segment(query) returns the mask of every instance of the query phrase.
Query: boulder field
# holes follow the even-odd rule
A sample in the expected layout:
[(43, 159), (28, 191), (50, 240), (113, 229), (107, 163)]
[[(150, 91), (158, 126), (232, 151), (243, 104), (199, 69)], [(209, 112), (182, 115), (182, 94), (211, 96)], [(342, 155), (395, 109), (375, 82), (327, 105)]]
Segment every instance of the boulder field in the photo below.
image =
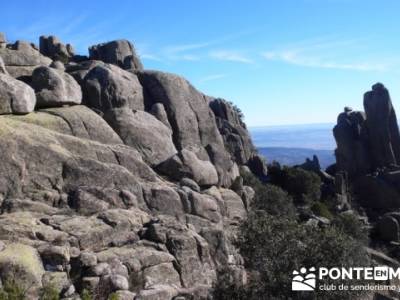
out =
[(62, 299), (79, 299), (79, 293), (86, 289), (98, 299), (105, 299), (114, 291), (120, 299), (207, 299), (220, 267), (228, 266), (239, 280), (246, 280), (243, 261), (232, 243), (238, 224), (247, 214), (246, 208), (255, 192), (247, 185), (231, 191), (232, 184), (240, 178), (240, 172), (253, 172), (262, 178), (267, 171), (264, 161), (257, 155), (239, 110), (228, 101), (204, 95), (183, 78), (177, 75), (144, 69), (131, 42), (121, 40), (90, 46), (88, 57), (75, 54), (72, 46), (53, 36), (40, 36), (40, 47), (20, 40), (10, 45), (0, 33), (0, 206), (0, 278), (3, 282), (12, 276), (26, 289), (29, 299), (37, 299), (40, 290), (49, 284), (58, 290)]

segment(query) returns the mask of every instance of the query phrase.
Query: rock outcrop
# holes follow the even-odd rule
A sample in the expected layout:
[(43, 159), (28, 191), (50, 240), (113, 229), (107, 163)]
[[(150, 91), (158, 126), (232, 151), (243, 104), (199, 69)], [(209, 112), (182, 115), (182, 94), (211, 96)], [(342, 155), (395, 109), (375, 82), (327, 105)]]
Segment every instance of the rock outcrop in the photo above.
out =
[(36, 46), (24, 41), (17, 41), (13, 44), (6, 44), (4, 40), (5, 47), (0, 47), (0, 55), (9, 74), (15, 78), (22, 78), (31, 76), (34, 69), (39, 66), (49, 66), (53, 60), (41, 54), (36, 47)]
[(23, 82), (15, 79), (7, 74), (0, 74), (0, 114), (14, 113), (15, 114), (25, 114), (33, 111), (36, 103), (36, 99), (35, 94), (32, 88)]
[(59, 70), (44, 66), (36, 68), (33, 72), (31, 84), (35, 91), (37, 100), (37, 107), (41, 108), (44, 107), (57, 107), (69, 104), (80, 104), (82, 100), (82, 92), (78, 84), (71, 75)]
[[(113, 291), (122, 299), (206, 299), (217, 277), (217, 269), (227, 265), (245, 279), (243, 261), (232, 242), (238, 225), (246, 216), (248, 206), (255, 194), (249, 186), (231, 190), (231, 185), (239, 175), (239, 167), (251, 163), (254, 148), (245, 126), (230, 105), (220, 102), (221, 109), (230, 112), (217, 111), (212, 101), (179, 76), (155, 71), (144, 71), (130, 43), (126, 41), (116, 41), (90, 47), (91, 59), (77, 61), (71, 49), (52, 37), (41, 37), (40, 52), (30, 45), (21, 42), (0, 49), (0, 150), (2, 161), (0, 165), (0, 280), (14, 272), (10, 266), (15, 266), (29, 283), (28, 290), (33, 300), (44, 286), (55, 287), (63, 299), (74, 299), (86, 288), (98, 299), (106, 299)], [(8, 75), (12, 66), (31, 67), (22, 77)], [(264, 164), (256, 164), (263, 172)], [(68, 57), (66, 62), (59, 57)]]
[(46, 56), (51, 58), (52, 60), (66, 62), (70, 59), (75, 55), (72, 45), (68, 44), (63, 44), (57, 37), (53, 36), (41, 36), (40, 39), (39, 45), (40, 53)]
[(346, 107), (344, 112), (339, 115), (337, 124), (333, 130), (337, 145), (336, 154), (337, 170), (348, 174), (350, 182), (360, 204), (369, 210), (370, 216), (375, 218), (385, 212), (389, 212), (400, 208), (400, 179), (398, 175), (400, 171), (400, 135), (395, 112), (388, 91), (381, 83), (377, 83), (364, 96), (364, 105), (365, 113), (356, 111)]
[(134, 71), (139, 71), (143, 69), (142, 64), (137, 55), (133, 46), (129, 41), (125, 40), (117, 40), (101, 44), (95, 45), (89, 48), (90, 59), (95, 60), (99, 60), (112, 64), (116, 65), (123, 69)]

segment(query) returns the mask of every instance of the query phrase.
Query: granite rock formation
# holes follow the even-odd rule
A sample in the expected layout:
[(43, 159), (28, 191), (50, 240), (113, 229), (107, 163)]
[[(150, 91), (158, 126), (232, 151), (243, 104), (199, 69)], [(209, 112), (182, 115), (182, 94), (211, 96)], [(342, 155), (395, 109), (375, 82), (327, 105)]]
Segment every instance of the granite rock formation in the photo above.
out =
[(358, 202), (367, 209), (371, 217), (377, 218), (383, 213), (400, 209), (400, 135), (396, 116), (388, 90), (380, 83), (373, 85), (372, 90), (364, 94), (364, 106), (365, 112), (354, 111), (348, 107), (339, 115), (337, 124), (333, 130), (337, 145), (336, 154), (337, 170), (346, 173)]
[(75, 299), (83, 289), (90, 290), (97, 299), (106, 299), (113, 291), (122, 299), (206, 299), (216, 279), (218, 268), (228, 265), (245, 281), (246, 274), (241, 257), (232, 242), (239, 222), (246, 216), (246, 208), (254, 195), (252, 188), (245, 186), (231, 190), (231, 185), (239, 176), (239, 168), (253, 165), (265, 176), (266, 168), (262, 161), (250, 163), (256, 154), (246, 127), (231, 104), (210, 98), (198, 91), (185, 79), (173, 74), (144, 70), (130, 43), (123, 40), (90, 47), (90, 59), (83, 56), (77, 61), (70, 46), (60, 43), (56, 37), (40, 37), (40, 52), (28, 43), (18, 42), (10, 46), (0, 34), (0, 150), (2, 161), (0, 165), (0, 280), (4, 281), (14, 271), (22, 272), (20, 284), (28, 289), (30, 298), (35, 300), (41, 287), (51, 285), (57, 288), (62, 299)]

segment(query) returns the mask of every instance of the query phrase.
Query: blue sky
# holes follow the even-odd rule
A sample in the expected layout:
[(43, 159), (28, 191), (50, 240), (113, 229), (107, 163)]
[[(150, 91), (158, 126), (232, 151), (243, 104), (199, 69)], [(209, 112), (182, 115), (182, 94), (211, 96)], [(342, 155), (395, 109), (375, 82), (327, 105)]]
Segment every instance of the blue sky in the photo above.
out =
[(394, 0), (371, 1), (367, 0), (273, 0), (255, 1), (201, 0), (105, 1), (3, 1), (1, 5), (0, 31), (5, 32), (9, 40), (22, 39), (37, 42), (41, 34), (55, 34), (65, 42), (72, 43), (80, 54), (86, 54), (88, 45), (125, 37), (134, 43), (146, 68), (166, 71), (183, 75), (204, 93), (233, 101), (244, 111), (246, 122), (252, 126), (335, 122), (337, 116), (347, 104), (356, 109), (362, 109), (362, 96), (374, 82), (381, 81), (389, 88), (396, 108), (400, 111), (400, 1)]

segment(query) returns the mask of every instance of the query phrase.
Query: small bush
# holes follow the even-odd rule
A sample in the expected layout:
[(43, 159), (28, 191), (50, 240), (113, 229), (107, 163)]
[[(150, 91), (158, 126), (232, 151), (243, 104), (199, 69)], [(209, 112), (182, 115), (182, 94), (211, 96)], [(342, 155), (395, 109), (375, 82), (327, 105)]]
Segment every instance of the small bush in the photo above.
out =
[(281, 168), (278, 166), (273, 166), (269, 171), (269, 175), (271, 183), (279, 186), (286, 191), (293, 197), (296, 204), (310, 204), (314, 202), (319, 200), (321, 196), (321, 180), (319, 176), (313, 172), (304, 170), (300, 168), (290, 167), (285, 167)]
[(0, 300), (24, 300), (25, 298), (26, 290), (22, 287), (13, 279), (8, 279), (10, 280), (6, 280), (3, 284), (3, 288), (0, 291)]
[(119, 300), (119, 296), (115, 293), (113, 293), (109, 295), (108, 300)]
[(252, 210), (263, 210), (267, 212), (272, 215), (280, 215), (289, 216), (295, 218), (295, 208), (293, 204), (293, 199), (284, 191), (280, 187), (269, 184), (264, 184), (252, 174), (243, 174), (243, 183), (253, 188), (255, 192), (255, 196), (251, 205)]
[(340, 230), (346, 234), (350, 236), (364, 244), (368, 244), (369, 238), (368, 230), (360, 220), (354, 215), (345, 213), (346, 214), (339, 214), (333, 221), (333, 225)]
[(81, 294), (81, 299), (84, 300), (93, 300), (93, 298), (91, 294), (88, 290), (84, 289)]
[[(312, 267), (332, 267), (341, 266), (345, 267), (358, 266), (367, 266), (369, 261), (361, 243), (351, 237), (338, 228), (333, 226), (324, 228), (317, 228), (298, 223), (288, 218), (272, 216), (262, 211), (257, 211), (250, 214), (248, 219), (242, 225), (237, 244), (245, 260), (246, 266), (251, 272), (250, 284), (251, 296), (242, 299), (256, 299), (291, 298), (295, 296), (291, 291), (291, 279), (293, 270), (298, 270), (301, 266)], [(353, 291), (332, 291), (328, 293), (316, 290), (315, 292), (318, 299), (343, 299), (359, 295)], [(351, 284), (347, 280), (340, 283)], [(330, 284), (331, 282), (321, 282)]]
[(326, 204), (322, 202), (318, 201), (311, 206), (311, 208), (312, 212), (316, 215), (322, 217), (324, 217), (330, 220), (334, 219), (333, 218), (333, 215)]
[(60, 299), (59, 295), (59, 291), (53, 286), (51, 285), (47, 285), (42, 288), (40, 295), (40, 300), (58, 300)]

